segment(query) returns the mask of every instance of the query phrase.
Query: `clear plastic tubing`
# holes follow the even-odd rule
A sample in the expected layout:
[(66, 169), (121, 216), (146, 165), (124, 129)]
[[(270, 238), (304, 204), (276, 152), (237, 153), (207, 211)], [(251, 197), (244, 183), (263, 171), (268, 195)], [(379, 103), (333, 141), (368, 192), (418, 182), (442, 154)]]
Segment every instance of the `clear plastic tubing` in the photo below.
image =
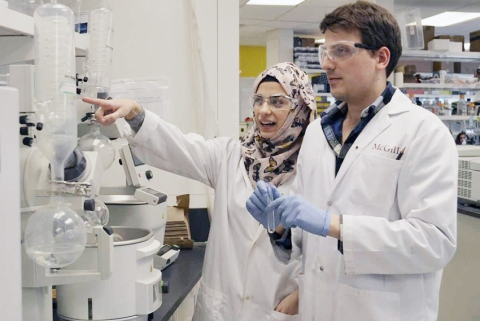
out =
[(43, 130), (37, 132), (37, 145), (51, 163), (52, 180), (64, 181), (63, 165), (67, 158), (73, 151), (77, 143), (77, 131), (75, 101), (76, 97), (75, 68), (74, 23), (74, 15), (71, 9), (53, 0), (51, 3), (40, 6), (34, 13), (35, 37), (35, 107), (40, 122), (44, 123)]
[(96, 98), (105, 98), (110, 89), (111, 81), (111, 70), (113, 47), (113, 11), (108, 8), (105, 1), (101, 0), (96, 9), (92, 10), (89, 15), (88, 30), (87, 57), (84, 64), (84, 69), (88, 80), (84, 85), (85, 90), (84, 94), (89, 97)]

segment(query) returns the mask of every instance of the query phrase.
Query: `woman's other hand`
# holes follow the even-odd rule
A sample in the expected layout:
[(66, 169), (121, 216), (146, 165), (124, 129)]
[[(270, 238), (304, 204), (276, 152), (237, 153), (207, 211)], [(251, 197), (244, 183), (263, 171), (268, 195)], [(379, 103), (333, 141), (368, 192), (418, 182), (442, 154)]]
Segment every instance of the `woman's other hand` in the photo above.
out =
[(289, 315), (293, 315), (298, 314), (299, 306), (299, 291), (297, 288), (297, 290), (293, 292), (289, 295), (284, 298), (277, 306), (275, 309), (275, 311), (285, 314)]
[(95, 117), (98, 122), (103, 125), (110, 125), (114, 123), (118, 118), (124, 118), (129, 121), (141, 112), (142, 108), (138, 103), (133, 100), (129, 99), (113, 99), (109, 100), (99, 99), (85, 97), (81, 99), (87, 103), (96, 105), (100, 106), (96, 112)]

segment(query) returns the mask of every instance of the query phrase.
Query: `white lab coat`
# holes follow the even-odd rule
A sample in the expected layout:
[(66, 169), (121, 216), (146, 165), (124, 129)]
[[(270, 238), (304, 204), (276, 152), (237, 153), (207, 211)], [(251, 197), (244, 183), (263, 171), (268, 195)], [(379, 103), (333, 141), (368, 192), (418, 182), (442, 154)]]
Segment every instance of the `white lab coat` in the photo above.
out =
[[(318, 119), (308, 127), (298, 161), (297, 180), (292, 188), (294, 192), (305, 196), (308, 201), (333, 214), (343, 214), (343, 256), (337, 249), (337, 239), (330, 237), (325, 238), (297, 229), (293, 231), (294, 248), (292, 258), (297, 253), (303, 253), (303, 273), (300, 277), (300, 312), (302, 320), (349, 321), (432, 321), (437, 319), (442, 270), (452, 257), (456, 249), (457, 177), (458, 155), (449, 131), (435, 115), (411, 103), (398, 89), (392, 99), (367, 125), (350, 149), (336, 177), (335, 172), (335, 156), (325, 137)], [(396, 160), (397, 153), (405, 147), (405, 152), (401, 160)]]
[[(298, 315), (290, 316), (273, 311), (277, 304), (286, 296), (298, 288), (296, 279), (301, 267), (301, 262), (293, 260), (287, 267), (276, 260), (267, 232), (246, 210), (246, 200), (254, 191), (245, 169), (239, 140), (227, 138), (220, 138), (206, 141), (198, 135), (193, 134), (185, 135), (176, 127), (162, 120), (148, 110), (144, 122), (136, 136), (127, 125), (124, 129), (136, 156), (146, 163), (157, 168), (199, 181), (215, 189), (215, 202), (201, 283), (193, 320), (210, 321), (299, 320)], [(292, 181), (281, 186), (281, 191), (288, 193)]]

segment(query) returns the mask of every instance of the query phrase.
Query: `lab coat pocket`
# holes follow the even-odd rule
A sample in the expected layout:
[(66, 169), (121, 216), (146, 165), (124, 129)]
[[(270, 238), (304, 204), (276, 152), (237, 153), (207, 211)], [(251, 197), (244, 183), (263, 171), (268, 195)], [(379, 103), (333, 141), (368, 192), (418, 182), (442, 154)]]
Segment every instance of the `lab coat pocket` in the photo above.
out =
[(201, 281), (199, 292), (197, 299), (193, 321), (223, 321), (221, 314), (225, 309), (226, 302), (225, 295), (217, 291), (210, 288)]
[(348, 193), (352, 203), (365, 206), (372, 208), (389, 209), (394, 201), (396, 193), (399, 174), (404, 161), (387, 158), (365, 153), (363, 153), (358, 158), (351, 169), (357, 174), (368, 179), (354, 179), (349, 187)]
[(334, 321), (349, 321), (353, 320), (358, 321), (401, 321), (401, 297), (399, 293), (390, 292), (365, 290), (356, 288), (343, 284), (339, 284)]
[(270, 321), (300, 321), (300, 317), (299, 314), (293, 315), (289, 315), (285, 314), (275, 311), (273, 311), (270, 317)]

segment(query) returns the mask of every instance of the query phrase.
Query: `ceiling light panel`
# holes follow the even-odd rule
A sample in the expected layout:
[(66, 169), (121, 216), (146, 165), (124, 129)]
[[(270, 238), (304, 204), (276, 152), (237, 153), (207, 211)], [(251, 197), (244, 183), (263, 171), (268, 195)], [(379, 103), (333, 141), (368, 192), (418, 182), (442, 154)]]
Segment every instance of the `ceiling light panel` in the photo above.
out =
[(422, 25), (425, 25), (439, 27), (443, 27), (457, 24), (465, 22), (471, 20), (476, 19), (480, 17), (480, 13), (476, 12), (452, 12), (448, 11), (428, 18), (422, 19)]
[(305, 1), (306, 0), (251, 0), (246, 4), (249, 5), (263, 5), (282, 6), (294, 6), (299, 4)]

